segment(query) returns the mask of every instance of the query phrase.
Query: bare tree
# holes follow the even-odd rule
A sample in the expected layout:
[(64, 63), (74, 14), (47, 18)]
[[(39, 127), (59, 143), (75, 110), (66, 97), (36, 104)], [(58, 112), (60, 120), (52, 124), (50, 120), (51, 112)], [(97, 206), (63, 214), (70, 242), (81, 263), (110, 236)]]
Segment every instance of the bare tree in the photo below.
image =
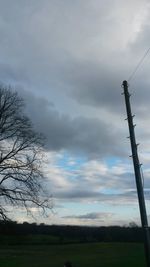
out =
[(25, 116), (23, 112), (24, 105), (24, 101), (19, 97), (17, 93), (6, 87), (0, 86), (0, 219), (8, 219), (7, 212), (7, 206), (11, 205), (16, 206), (24, 206), (29, 213), (31, 207), (35, 206), (44, 211), (52, 206), (45, 197), (42, 185), (44, 176), (41, 170), (41, 166), (43, 159), (43, 140), (42, 136), (34, 131), (31, 123), (28, 117)]

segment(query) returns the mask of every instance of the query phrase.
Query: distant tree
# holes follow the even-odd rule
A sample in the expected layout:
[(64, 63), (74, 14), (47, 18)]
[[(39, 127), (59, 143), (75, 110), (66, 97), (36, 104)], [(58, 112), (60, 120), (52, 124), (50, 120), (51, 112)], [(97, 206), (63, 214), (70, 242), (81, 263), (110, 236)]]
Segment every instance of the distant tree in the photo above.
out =
[(24, 106), (24, 101), (19, 97), (18, 93), (11, 90), (11, 88), (0, 86), (0, 219), (9, 219), (8, 213), (7, 213), (9, 205), (18, 206), (22, 206), (26, 208), (27, 212), (31, 212), (31, 208), (35, 206), (42, 210), (44, 213), (47, 208), (51, 208), (51, 204), (48, 199), (45, 198), (43, 191), (42, 185), (44, 177), (41, 170), (41, 166), (43, 159), (43, 136), (35, 132), (28, 117), (25, 116), (23, 112)]
[(137, 228), (139, 226), (133, 221), (129, 223), (129, 227), (133, 228)]

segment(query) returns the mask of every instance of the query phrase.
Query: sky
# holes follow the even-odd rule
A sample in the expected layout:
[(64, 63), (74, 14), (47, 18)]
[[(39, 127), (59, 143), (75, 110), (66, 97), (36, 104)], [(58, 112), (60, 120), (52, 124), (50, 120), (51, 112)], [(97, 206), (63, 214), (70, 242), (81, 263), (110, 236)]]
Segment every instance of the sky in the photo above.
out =
[[(43, 168), (47, 181), (46, 187), (53, 200), (54, 206), (53, 211), (46, 217), (41, 217), (34, 207), (33, 212), (37, 223), (91, 225), (127, 225), (133, 221), (140, 225), (140, 218), (135, 181), (132, 163), (130, 144), (128, 138), (128, 126), (125, 120), (126, 114), (124, 99), (122, 95), (122, 81), (128, 79), (143, 56), (150, 46), (150, 4), (148, 0), (79, 0), (13, 0), (0, 1), (0, 83), (12, 86), (24, 98), (26, 105), (26, 112), (32, 121), (36, 130), (43, 133), (46, 137), (46, 148), (47, 162)], [(140, 161), (143, 165), (145, 195), (147, 208), (147, 213), (150, 219), (150, 121), (149, 113), (150, 91), (150, 77), (149, 73), (150, 59), (149, 53), (129, 83), (129, 89), (132, 95), (131, 101), (133, 113), (135, 117), (137, 142), (140, 143), (139, 150)], [(34, 221), (28, 217), (23, 209), (19, 209), (14, 213), (13, 207), (9, 212), (13, 219), (20, 221)]]

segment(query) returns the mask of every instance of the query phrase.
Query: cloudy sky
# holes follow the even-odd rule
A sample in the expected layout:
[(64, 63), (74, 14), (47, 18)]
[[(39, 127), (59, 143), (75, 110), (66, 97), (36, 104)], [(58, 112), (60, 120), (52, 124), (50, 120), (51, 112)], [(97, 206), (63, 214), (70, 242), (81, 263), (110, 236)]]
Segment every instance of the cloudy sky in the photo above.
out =
[[(46, 135), (47, 161), (44, 172), (48, 179), (47, 189), (53, 195), (54, 211), (48, 218), (37, 217), (37, 222), (94, 225), (127, 224), (132, 221), (140, 223), (138, 203), (132, 164), (129, 140), (127, 139), (128, 133), (124, 98), (121, 94), (122, 90), (121, 85), (123, 80), (128, 79), (138, 63), (150, 46), (150, 4), (148, 0), (75, 0), (13, 0), (0, 1), (0, 81), (5, 84), (13, 86), (26, 101), (26, 111), (33, 122), (35, 128)], [(150, 55), (147, 55), (143, 63), (130, 81), (129, 88), (132, 95), (132, 107), (135, 118), (137, 139), (140, 144), (139, 151), (140, 160), (143, 164), (145, 193), (148, 215), (150, 215), (150, 119), (149, 115), (150, 109), (149, 105), (150, 99), (150, 77), (149, 73)], [(21, 221), (29, 220), (22, 209), (12, 217)]]

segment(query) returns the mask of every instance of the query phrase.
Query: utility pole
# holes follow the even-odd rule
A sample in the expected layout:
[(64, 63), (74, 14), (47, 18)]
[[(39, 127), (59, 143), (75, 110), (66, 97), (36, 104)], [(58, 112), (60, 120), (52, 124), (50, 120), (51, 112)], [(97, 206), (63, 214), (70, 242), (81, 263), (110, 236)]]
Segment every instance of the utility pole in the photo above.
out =
[(135, 126), (133, 123), (133, 118), (134, 116), (132, 115), (130, 101), (130, 96), (131, 96), (128, 91), (128, 85), (127, 81), (123, 81), (123, 84), (122, 84), (124, 91), (123, 93), (125, 97), (126, 108), (127, 114), (128, 125), (129, 127), (130, 139), (132, 154), (133, 163), (137, 190), (139, 205), (141, 220), (143, 230), (144, 242), (145, 252), (147, 267), (150, 267), (150, 238), (148, 224), (147, 216), (146, 211), (146, 207), (145, 203), (143, 186), (142, 181), (141, 172), (140, 167), (141, 169), (141, 164), (140, 164), (138, 156), (137, 145), (136, 141), (134, 128)]

